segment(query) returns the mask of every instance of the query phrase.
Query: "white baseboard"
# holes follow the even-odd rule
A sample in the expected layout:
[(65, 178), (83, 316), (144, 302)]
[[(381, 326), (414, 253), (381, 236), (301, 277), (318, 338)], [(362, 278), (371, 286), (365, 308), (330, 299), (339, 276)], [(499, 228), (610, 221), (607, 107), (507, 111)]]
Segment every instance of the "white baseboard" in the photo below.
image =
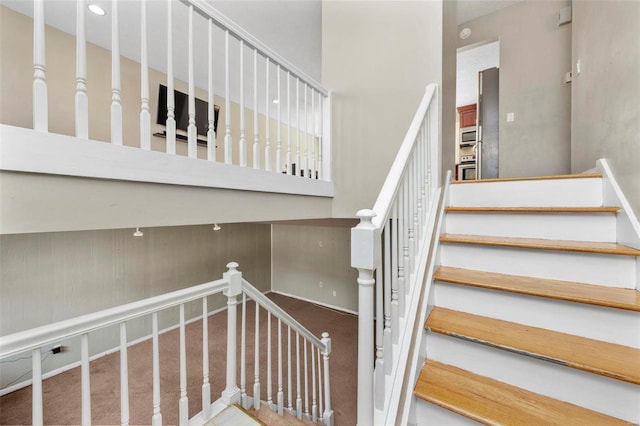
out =
[(270, 290), (271, 293), (277, 294), (289, 297), (311, 303), (324, 307), (343, 312), (353, 315), (357, 316), (358, 312), (354, 311), (341, 307), (310, 299), (280, 291), (276, 290)]

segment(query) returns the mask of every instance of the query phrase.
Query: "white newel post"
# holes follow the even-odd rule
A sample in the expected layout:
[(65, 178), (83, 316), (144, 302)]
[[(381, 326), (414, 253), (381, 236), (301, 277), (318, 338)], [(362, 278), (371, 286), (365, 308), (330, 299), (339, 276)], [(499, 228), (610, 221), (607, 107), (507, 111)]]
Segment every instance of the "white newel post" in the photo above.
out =
[(358, 331), (358, 384), (357, 407), (357, 424), (361, 426), (373, 425), (374, 382), (373, 378), (374, 370), (374, 338), (373, 334), (374, 314), (374, 271), (380, 263), (380, 240), (376, 229), (371, 220), (377, 215), (374, 211), (366, 209), (358, 211), (357, 216), (360, 220), (359, 224), (351, 230), (351, 266), (358, 269), (359, 298)]
[(242, 293), (242, 276), (241, 272), (237, 271), (238, 263), (234, 262), (227, 263), (228, 271), (223, 274), (224, 279), (228, 280), (229, 284), (228, 289), (223, 292), (228, 297), (227, 328), (227, 360), (226, 387), (221, 396), (224, 403), (228, 405), (240, 402), (240, 390), (237, 385), (236, 364), (236, 337), (237, 297)]
[(331, 340), (327, 332), (322, 332), (322, 341), (325, 346), (323, 353), (324, 369), (324, 400), (325, 408), (322, 414), (322, 421), (329, 426), (333, 426), (333, 411), (331, 407), (330, 386), (330, 381), (329, 358), (331, 351)]

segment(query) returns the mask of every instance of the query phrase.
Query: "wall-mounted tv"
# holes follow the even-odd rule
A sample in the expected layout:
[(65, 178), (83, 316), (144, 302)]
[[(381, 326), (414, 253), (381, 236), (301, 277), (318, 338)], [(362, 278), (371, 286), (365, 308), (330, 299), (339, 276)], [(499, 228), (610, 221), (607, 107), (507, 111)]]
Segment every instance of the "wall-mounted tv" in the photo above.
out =
[[(188, 103), (189, 99), (187, 94), (174, 90), (174, 102), (175, 108), (174, 112), (176, 123), (176, 129), (186, 131), (189, 123), (188, 110)], [(195, 102), (197, 135), (206, 136), (208, 131), (208, 103), (196, 97)], [(167, 111), (167, 86), (160, 84), (159, 89), (157, 118), (156, 123), (166, 125)], [(217, 126), (220, 106), (214, 104), (214, 129), (217, 135)]]

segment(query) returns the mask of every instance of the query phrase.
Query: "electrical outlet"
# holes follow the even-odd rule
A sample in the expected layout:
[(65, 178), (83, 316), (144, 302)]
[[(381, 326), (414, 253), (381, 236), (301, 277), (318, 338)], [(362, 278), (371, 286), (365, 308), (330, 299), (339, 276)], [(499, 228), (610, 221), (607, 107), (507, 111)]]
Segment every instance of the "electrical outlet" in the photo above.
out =
[(51, 350), (52, 354), (57, 354), (62, 352), (63, 351), (63, 347), (61, 345), (57, 345), (53, 347), (52, 348)]
[(334, 289), (333, 291), (333, 296), (336, 297), (337, 295), (337, 293)]
[(319, 281), (319, 287), (322, 288), (323, 286), (323, 282), (321, 281)]

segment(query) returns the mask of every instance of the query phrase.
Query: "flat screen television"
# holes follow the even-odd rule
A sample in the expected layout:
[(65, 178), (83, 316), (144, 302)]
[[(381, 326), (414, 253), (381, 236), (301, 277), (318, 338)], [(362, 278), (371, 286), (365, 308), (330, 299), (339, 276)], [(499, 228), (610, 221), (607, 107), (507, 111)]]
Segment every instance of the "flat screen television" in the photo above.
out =
[[(174, 90), (174, 102), (175, 108), (174, 112), (176, 123), (176, 129), (186, 131), (189, 123), (188, 110), (188, 95), (180, 91)], [(208, 128), (208, 103), (196, 97), (195, 104), (197, 135), (207, 136)], [(167, 111), (167, 87), (161, 84), (159, 85), (158, 108), (156, 124), (166, 125)], [(217, 135), (217, 126), (220, 106), (214, 104), (214, 129)]]

